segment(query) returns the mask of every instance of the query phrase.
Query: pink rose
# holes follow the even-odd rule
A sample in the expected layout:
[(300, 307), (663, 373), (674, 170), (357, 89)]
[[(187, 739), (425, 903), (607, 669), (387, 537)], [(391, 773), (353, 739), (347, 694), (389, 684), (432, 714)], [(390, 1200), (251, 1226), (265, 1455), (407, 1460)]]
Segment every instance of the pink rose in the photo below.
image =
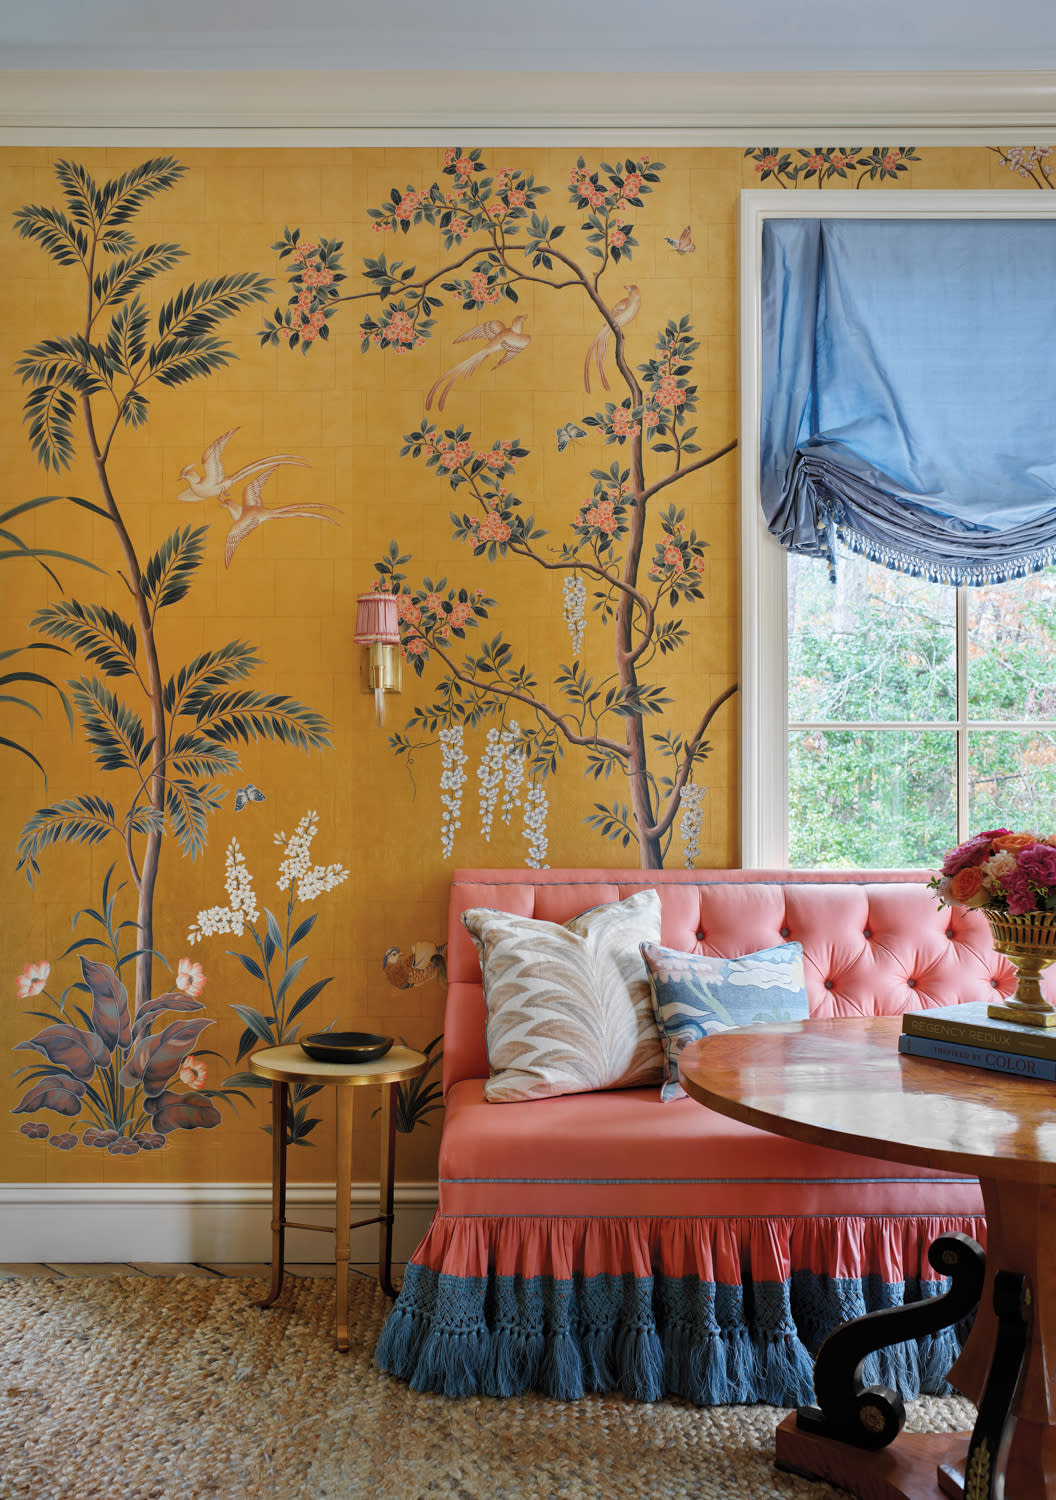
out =
[(947, 853), (941, 868), (941, 875), (952, 876), (965, 867), (979, 865), (992, 853), (991, 842), (994, 838), (1007, 834), (1009, 830), (999, 829), (979, 833)]

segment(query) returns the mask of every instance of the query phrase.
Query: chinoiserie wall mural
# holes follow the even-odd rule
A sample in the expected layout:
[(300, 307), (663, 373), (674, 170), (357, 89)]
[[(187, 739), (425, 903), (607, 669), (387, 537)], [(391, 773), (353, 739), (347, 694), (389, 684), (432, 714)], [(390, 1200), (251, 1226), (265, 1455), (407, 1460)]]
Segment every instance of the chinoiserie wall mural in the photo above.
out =
[[(401, 1177), (435, 1176), (448, 879), (456, 865), (711, 867), (737, 863), (737, 208), (740, 189), (1054, 187), (1047, 148), (753, 147), (669, 151), (485, 148), (469, 143), (442, 149), (218, 149), (181, 152), (13, 147), (0, 150), (4, 316), (0, 749), (6, 992), (2, 1015), (5, 1162), (9, 1181), (254, 1181), (269, 1175), (266, 1100), (245, 1061), (251, 1050), (331, 1026), (384, 1031), (430, 1053), (431, 1073), (400, 1100)], [(372, 588), (396, 594), (405, 670), (379, 728), (353, 639), (356, 595)], [(331, 1132), (318, 1129), (325, 1101), (299, 1089), (290, 1126), (302, 1179), (333, 1177)], [(376, 1140), (361, 1131), (354, 1172), (372, 1179)]]

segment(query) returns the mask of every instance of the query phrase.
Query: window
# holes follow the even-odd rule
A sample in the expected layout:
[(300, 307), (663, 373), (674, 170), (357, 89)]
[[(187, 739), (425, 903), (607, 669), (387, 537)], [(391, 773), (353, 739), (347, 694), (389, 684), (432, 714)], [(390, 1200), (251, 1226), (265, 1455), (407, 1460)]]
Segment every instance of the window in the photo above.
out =
[[(801, 194), (794, 206), (765, 191), (742, 196), (742, 862), (748, 866), (928, 867), (952, 844), (979, 826), (1056, 826), (1056, 583), (1053, 570), (985, 588), (955, 588), (914, 579), (859, 558), (841, 558), (834, 587), (825, 563), (788, 554), (767, 532), (759, 504), (761, 226), (768, 216), (807, 218)], [(907, 193), (831, 194), (808, 215), (850, 218), (1010, 218), (1046, 216), (1047, 205), (1020, 193)]]

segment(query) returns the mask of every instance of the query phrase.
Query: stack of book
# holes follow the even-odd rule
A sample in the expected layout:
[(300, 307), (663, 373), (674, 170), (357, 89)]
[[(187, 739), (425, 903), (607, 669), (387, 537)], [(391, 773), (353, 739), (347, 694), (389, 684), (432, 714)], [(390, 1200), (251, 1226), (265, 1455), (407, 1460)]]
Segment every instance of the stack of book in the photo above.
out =
[(1051, 1081), (1056, 1079), (1056, 1028), (1047, 1030), (989, 1017), (985, 1001), (904, 1014), (898, 1046), (901, 1053), (997, 1071), (1013, 1076)]

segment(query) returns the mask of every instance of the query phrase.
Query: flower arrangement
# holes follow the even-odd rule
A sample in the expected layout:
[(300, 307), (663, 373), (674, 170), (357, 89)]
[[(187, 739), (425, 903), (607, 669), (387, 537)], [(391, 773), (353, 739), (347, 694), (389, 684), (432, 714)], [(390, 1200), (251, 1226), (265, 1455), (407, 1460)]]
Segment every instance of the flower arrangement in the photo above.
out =
[(978, 833), (948, 852), (939, 873), (929, 881), (929, 886), (937, 891), (941, 904), (978, 908), (990, 913), (1017, 916), (1040, 912), (1056, 912), (1056, 834), (1043, 836), (1030, 832), (1015, 832), (1002, 828)]

